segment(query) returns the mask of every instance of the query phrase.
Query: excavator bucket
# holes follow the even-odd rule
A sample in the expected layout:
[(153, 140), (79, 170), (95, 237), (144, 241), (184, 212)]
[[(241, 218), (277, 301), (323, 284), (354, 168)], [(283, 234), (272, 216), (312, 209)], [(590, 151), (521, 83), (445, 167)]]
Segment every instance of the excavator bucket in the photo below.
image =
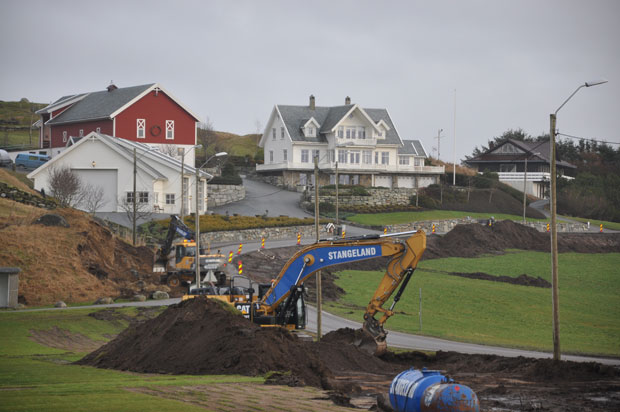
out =
[(387, 350), (387, 344), (386, 340), (387, 334), (377, 320), (373, 317), (369, 317), (364, 321), (362, 329), (364, 336), (361, 341), (360, 345), (356, 345), (368, 353), (377, 356), (384, 354)]

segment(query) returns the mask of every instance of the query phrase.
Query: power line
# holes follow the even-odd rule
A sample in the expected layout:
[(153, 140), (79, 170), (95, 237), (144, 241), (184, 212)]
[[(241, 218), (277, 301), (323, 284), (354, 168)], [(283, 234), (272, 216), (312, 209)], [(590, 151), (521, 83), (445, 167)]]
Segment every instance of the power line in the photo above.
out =
[(580, 140), (585, 140), (599, 143), (608, 144), (620, 144), (620, 142), (612, 142), (595, 139), (591, 138), (587, 138), (570, 135), (558, 132), (556, 135), (575, 139)]

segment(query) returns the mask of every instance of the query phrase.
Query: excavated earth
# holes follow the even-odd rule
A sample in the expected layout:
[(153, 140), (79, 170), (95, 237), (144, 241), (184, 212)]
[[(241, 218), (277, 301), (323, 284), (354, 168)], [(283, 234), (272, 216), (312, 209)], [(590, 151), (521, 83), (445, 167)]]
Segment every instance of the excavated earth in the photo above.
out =
[[(341, 329), (325, 335), (320, 343), (305, 340), (287, 331), (277, 328), (260, 328), (216, 302), (203, 299), (192, 299), (170, 307), (159, 316), (128, 328), (116, 338), (80, 360), (79, 364), (145, 373), (186, 374), (237, 374), (255, 376), (271, 373), (266, 383), (294, 386), (309, 385), (329, 390), (331, 399), (338, 404), (352, 407), (357, 399), (373, 399), (374, 410), (387, 409), (386, 394), (395, 375), (410, 367), (442, 370), (459, 383), (470, 386), (480, 397), (483, 411), (620, 411), (620, 368), (595, 363), (555, 362), (547, 359), (511, 358), (489, 355), (471, 355), (440, 351), (432, 355), (419, 352), (388, 353), (379, 358), (368, 354), (355, 345), (364, 332), (348, 329)], [(459, 226), (444, 236), (429, 236), (425, 259), (453, 256), (469, 257), (492, 253), (503, 254), (505, 249), (548, 250), (549, 241), (548, 234), (506, 221), (498, 223), (491, 228), (476, 224)], [(290, 247), (243, 254), (244, 272), (252, 274), (253, 280), (268, 282), (298, 247)], [(570, 235), (560, 234), (559, 247), (562, 252), (600, 253), (620, 251), (620, 234)], [(531, 286), (548, 287), (548, 282), (524, 274), (516, 278), (492, 276), (480, 273), (450, 273), (457, 276), (509, 282)], [(380, 258), (367, 261), (337, 266), (333, 271), (348, 269), (383, 270), (386, 262)], [(326, 299), (336, 299), (343, 291), (335, 287), (332, 271), (324, 271), (323, 285)]]

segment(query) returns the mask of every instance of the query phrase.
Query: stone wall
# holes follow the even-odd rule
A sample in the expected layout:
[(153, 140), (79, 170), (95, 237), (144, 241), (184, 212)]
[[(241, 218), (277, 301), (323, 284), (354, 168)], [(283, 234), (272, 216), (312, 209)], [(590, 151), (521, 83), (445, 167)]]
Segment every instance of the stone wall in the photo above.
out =
[(245, 187), (242, 185), (219, 185), (207, 184), (208, 198), (208, 207), (212, 207), (219, 206), (245, 199)]
[[(350, 196), (339, 193), (338, 199), (339, 201), (339, 205), (348, 206), (370, 206), (393, 205), (409, 205), (409, 200), (411, 196), (415, 195), (416, 189), (410, 188), (380, 189), (376, 188), (365, 188), (370, 195), (371, 196)], [(319, 202), (328, 202), (332, 204), (336, 204), (336, 199), (335, 195), (319, 195)], [(314, 192), (308, 192), (308, 200), (314, 204)]]
[[(472, 223), (487, 224), (485, 220), (466, 218), (462, 219), (456, 219), (432, 221), (423, 221), (405, 224), (390, 225), (386, 226), (388, 233), (392, 233), (422, 229), (428, 234), (432, 233), (433, 224), (435, 227), (435, 231), (441, 233), (445, 233), (453, 229), (458, 224), (470, 224)], [(558, 223), (557, 226), (558, 232), (584, 232), (588, 231), (587, 225), (582, 223)], [(540, 222), (527, 222), (527, 226), (533, 227), (540, 232), (547, 232), (547, 222), (542, 221)], [(521, 224), (523, 222), (515, 222)]]
[(0, 197), (8, 199), (29, 205), (42, 208), (48, 209), (52, 209), (56, 208), (56, 203), (52, 199), (44, 198), (35, 195), (8, 185), (6, 183), (0, 182)]
[[(302, 239), (316, 239), (315, 230), (315, 225), (303, 225), (301, 226), (277, 227), (249, 229), (232, 231), (224, 231), (201, 233), (201, 242), (205, 242), (217, 244), (222, 243), (235, 242), (260, 241), (263, 236), (267, 240), (296, 239), (298, 233), (301, 234)], [(324, 225), (320, 225), (320, 237), (327, 237)]]

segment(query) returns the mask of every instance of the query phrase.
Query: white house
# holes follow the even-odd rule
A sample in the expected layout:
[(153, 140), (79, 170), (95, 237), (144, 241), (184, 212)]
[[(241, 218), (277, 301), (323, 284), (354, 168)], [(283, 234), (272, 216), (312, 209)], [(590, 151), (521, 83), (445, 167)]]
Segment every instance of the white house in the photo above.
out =
[[(143, 211), (147, 208), (156, 212), (179, 214), (181, 210), (181, 196), (182, 192), (181, 173), (183, 168), (184, 202), (185, 213), (192, 213), (196, 210), (195, 199), (196, 188), (195, 183), (196, 169), (185, 164), (182, 169), (180, 161), (158, 151), (158, 147), (94, 132), (93, 131), (70, 146), (60, 154), (29, 174), (28, 178), (33, 179), (35, 190), (45, 189), (46, 193), (51, 193), (48, 182), (49, 173), (52, 168), (69, 167), (79, 176), (83, 184), (103, 188), (104, 196), (104, 204), (96, 211), (103, 212), (121, 212), (133, 201), (134, 167), (134, 150), (136, 171), (135, 177), (137, 201)], [(199, 196), (200, 200), (198, 208), (200, 213), (204, 213), (206, 204), (205, 183), (213, 176), (200, 170)]]
[(445, 172), (444, 167), (424, 166), (426, 152), (420, 140), (402, 140), (399, 135), (386, 109), (368, 109), (351, 103), (349, 96), (345, 100), (345, 105), (330, 107), (315, 106), (315, 96), (310, 96), (309, 106), (275, 105), (259, 144), (264, 150), (264, 165), (257, 165), (257, 172), (276, 184), (292, 189), (314, 184), (314, 158), (318, 156), (319, 184), (334, 184), (337, 168), (340, 184), (358, 184), (369, 187), (409, 188), (424, 187), (438, 182), (439, 176)]

